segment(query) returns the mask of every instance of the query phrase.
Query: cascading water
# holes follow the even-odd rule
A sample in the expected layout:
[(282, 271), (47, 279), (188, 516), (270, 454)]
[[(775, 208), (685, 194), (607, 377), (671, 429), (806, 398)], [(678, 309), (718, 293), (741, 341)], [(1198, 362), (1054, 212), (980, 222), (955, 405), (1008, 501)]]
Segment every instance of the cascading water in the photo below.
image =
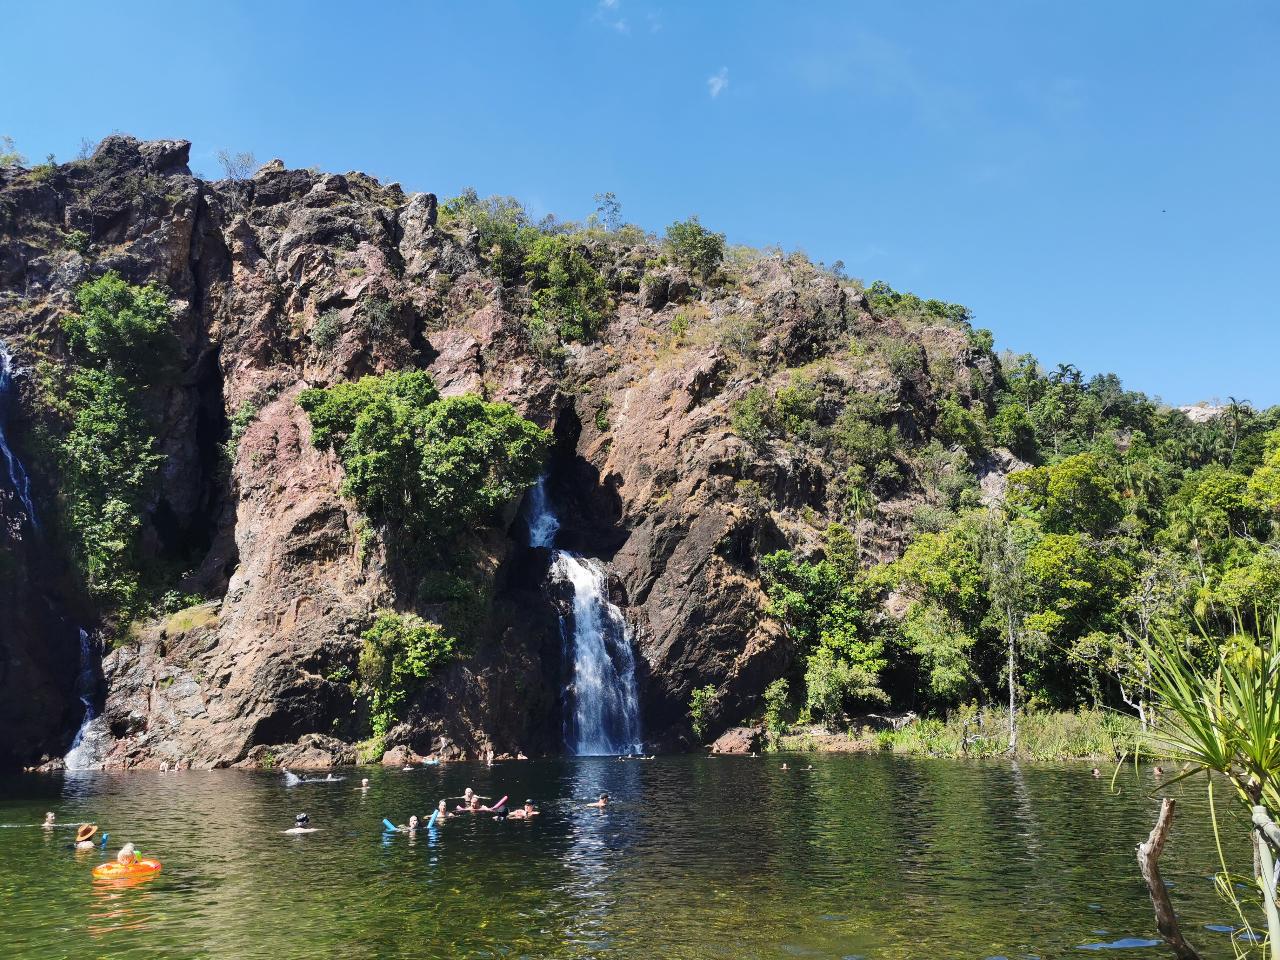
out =
[(630, 630), (620, 610), (608, 600), (606, 574), (597, 561), (554, 547), (559, 522), (547, 496), (544, 478), (528, 494), (527, 515), (531, 546), (552, 549), (551, 575), (554, 580), (569, 585), (573, 594), (571, 618), (561, 618), (565, 662), (572, 662), (571, 681), (566, 695), (565, 746), (577, 755), (616, 755), (641, 751), (641, 726)]
[[(78, 670), (75, 691), (84, 708), (82, 722), (73, 740), (71, 749), (63, 761), (68, 770), (90, 769), (99, 766), (107, 734), (106, 723), (97, 716), (94, 701), (97, 690), (95, 670), (96, 660), (91, 635), (85, 630), (80, 628)], [(13, 359), (5, 343), (0, 342), (0, 455), (9, 488), (19, 501), (26, 520), (34, 530), (40, 530), (31, 494), (31, 481), (21, 461), (10, 447), (5, 430), (10, 406), (14, 398)]]
[(84, 629), (79, 630), (80, 645), (79, 668), (76, 685), (76, 693), (84, 709), (82, 721), (64, 761), (65, 768), (72, 771), (94, 769), (101, 765), (103, 747), (107, 737), (105, 721), (97, 715), (94, 700), (97, 689), (95, 670), (95, 657), (91, 635)]
[(21, 503), (26, 519), (34, 529), (38, 529), (38, 523), (31, 495), (31, 485), (29, 477), (20, 461), (9, 445), (5, 430), (10, 404), (14, 393), (13, 374), (13, 360), (5, 344), (0, 341), (0, 458), (3, 462), (9, 487)]

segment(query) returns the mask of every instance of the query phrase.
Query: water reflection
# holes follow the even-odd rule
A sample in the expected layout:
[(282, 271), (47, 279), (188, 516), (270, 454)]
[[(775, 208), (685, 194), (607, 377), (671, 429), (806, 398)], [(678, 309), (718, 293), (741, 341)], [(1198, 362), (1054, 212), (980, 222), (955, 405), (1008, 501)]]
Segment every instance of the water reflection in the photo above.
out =
[[(814, 770), (781, 770), (778, 758), (666, 758), (646, 763), (601, 758), (370, 772), (370, 790), (358, 789), (359, 779), (287, 788), (279, 775), (235, 772), (24, 777), (0, 785), (0, 822), (29, 825), (0, 830), (0, 938), (12, 957), (348, 957), (755, 958), (790, 956), (895, 958), (1064, 956), (1082, 947), (1153, 938), (1149, 905), (1133, 860), (1133, 846), (1148, 832), (1156, 810), (1146, 778), (1126, 783), (1118, 795), (1083, 768), (913, 760), (872, 756), (814, 759)], [(1207, 958), (1232, 956), (1233, 916), (1216, 898), (1209, 878), (1218, 865), (1197, 789), (1179, 785), (1180, 815), (1165, 867), (1176, 905)], [(535, 800), (544, 814), (528, 824), (463, 814), (436, 830), (387, 835), (381, 820), (403, 823), (469, 786), (484, 796)], [(143, 885), (120, 887), (92, 883), (90, 869), (128, 840), (164, 862), (164, 871)], [(78, 856), (69, 849), (70, 830), (37, 828), (45, 809), (55, 809), (60, 825), (92, 820), (111, 833), (111, 849)], [(320, 831), (300, 837), (281, 833), (303, 809)], [(603, 791), (613, 799), (603, 811), (585, 806)], [(1247, 869), (1247, 846), (1230, 852)]]

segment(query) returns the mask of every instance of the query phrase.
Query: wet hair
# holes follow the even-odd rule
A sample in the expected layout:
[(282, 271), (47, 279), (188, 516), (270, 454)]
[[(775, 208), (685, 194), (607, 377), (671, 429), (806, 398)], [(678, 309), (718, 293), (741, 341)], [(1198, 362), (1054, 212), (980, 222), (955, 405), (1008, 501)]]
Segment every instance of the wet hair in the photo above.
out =
[(295, 823), (298, 825), (302, 825), (309, 822), (309, 815), (306, 813), (300, 813), (295, 816)]

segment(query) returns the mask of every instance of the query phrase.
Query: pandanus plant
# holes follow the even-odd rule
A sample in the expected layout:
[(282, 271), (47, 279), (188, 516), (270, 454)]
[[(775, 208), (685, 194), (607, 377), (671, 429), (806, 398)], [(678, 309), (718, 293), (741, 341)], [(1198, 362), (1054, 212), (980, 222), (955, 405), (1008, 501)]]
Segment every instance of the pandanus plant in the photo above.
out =
[[(1280, 832), (1271, 815), (1280, 809), (1280, 621), (1273, 617), (1268, 624), (1237, 633), (1222, 643), (1192, 644), (1167, 632), (1140, 642), (1152, 667), (1151, 684), (1156, 711), (1150, 737), (1154, 751), (1184, 766), (1165, 786), (1203, 774), (1222, 868), (1216, 879), (1219, 892), (1235, 906), (1243, 928), (1235, 940), (1238, 952), (1253, 944), (1272, 960), (1280, 960), (1280, 910), (1277, 906), (1277, 859), (1280, 854)], [(1160, 931), (1178, 956), (1187, 960), (1198, 955), (1182, 938), (1155, 864), (1172, 820), (1173, 800), (1165, 798), (1157, 828), (1139, 849), (1139, 860), (1150, 888)], [(1252, 878), (1232, 876), (1223, 853), (1215, 795), (1226, 783), (1232, 800), (1245, 809), (1251, 824), (1254, 859)], [(1248, 916), (1260, 908), (1268, 932), (1265, 940), (1255, 935)], [(1256, 896), (1241, 900), (1241, 890), (1256, 890)]]

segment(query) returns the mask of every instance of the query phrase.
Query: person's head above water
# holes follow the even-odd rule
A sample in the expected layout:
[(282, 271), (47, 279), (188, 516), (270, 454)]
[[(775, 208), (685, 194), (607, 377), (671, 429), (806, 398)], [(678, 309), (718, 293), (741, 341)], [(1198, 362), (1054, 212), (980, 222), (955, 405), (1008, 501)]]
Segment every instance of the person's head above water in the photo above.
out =
[(87, 842), (92, 838), (97, 831), (97, 826), (92, 824), (83, 824), (77, 829), (76, 840), (77, 843)]
[(44, 819), (44, 825), (49, 826), (53, 825), (55, 822), (55, 814), (52, 812), (46, 812)]
[(443, 799), (439, 801), (437, 809), (442, 814), (446, 813), (447, 809), (447, 801)]
[(362, 788), (367, 788), (369, 785), (369, 778), (363, 778), (361, 784)]
[(409, 829), (416, 829), (419, 825), (419, 818), (415, 815), (411, 815), (408, 825)]
[(117, 856), (117, 861), (121, 863), (134, 863), (137, 859), (137, 855), (135, 846), (131, 841), (122, 847)]
[(302, 827), (309, 825), (309, 814), (305, 813), (298, 813), (295, 817), (295, 826)]

